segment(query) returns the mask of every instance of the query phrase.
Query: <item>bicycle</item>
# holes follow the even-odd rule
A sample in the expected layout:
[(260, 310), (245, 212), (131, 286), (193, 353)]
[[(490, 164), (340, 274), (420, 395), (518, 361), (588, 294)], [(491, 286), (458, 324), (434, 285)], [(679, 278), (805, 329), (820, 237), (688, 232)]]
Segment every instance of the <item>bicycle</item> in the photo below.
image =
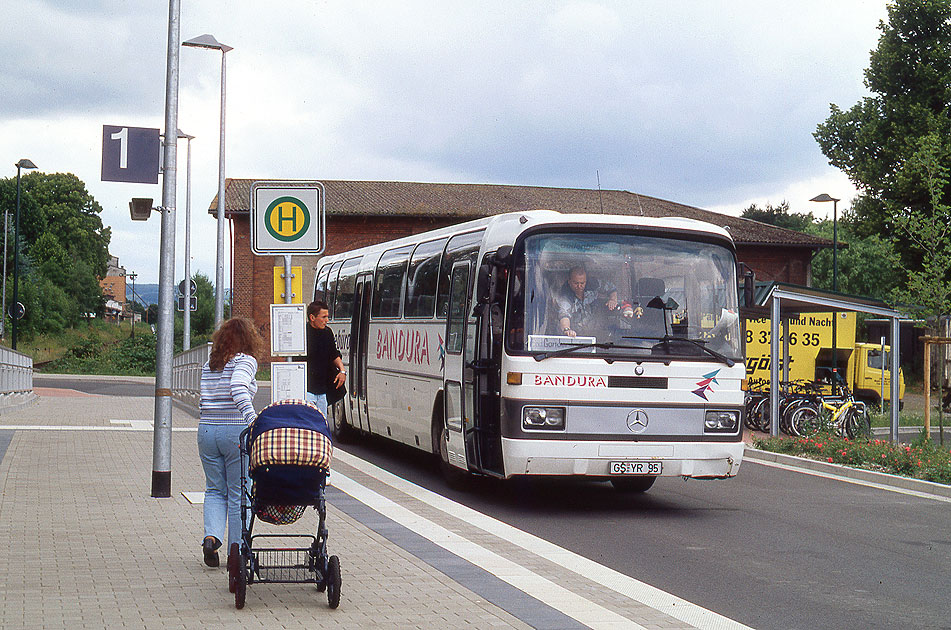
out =
[(817, 395), (815, 402), (809, 402), (799, 405), (790, 415), (790, 422), (792, 433), (800, 437), (812, 437), (827, 427), (850, 439), (867, 438), (871, 435), (870, 417), (867, 407), (864, 402), (856, 400), (848, 389), (844, 388), (841, 396)]

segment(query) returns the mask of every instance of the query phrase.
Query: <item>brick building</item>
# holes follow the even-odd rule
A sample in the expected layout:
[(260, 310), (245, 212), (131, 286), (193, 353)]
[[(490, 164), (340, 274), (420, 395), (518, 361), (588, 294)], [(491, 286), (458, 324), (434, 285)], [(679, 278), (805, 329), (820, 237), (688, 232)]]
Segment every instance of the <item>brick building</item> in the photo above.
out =
[[(570, 213), (596, 213), (664, 217), (684, 217), (704, 221), (728, 228), (736, 243), (738, 260), (755, 271), (757, 281), (779, 281), (808, 286), (811, 282), (811, 259), (816, 250), (831, 246), (831, 241), (746, 219), (716, 213), (685, 205), (626, 191), (475, 184), (443, 184), (396, 182), (325, 180), (327, 227), (326, 253), (330, 254), (499, 213), (544, 209)], [(234, 315), (250, 317), (267, 333), (269, 318), (269, 305), (273, 298), (273, 268), (284, 264), (282, 257), (252, 255), (250, 244), (250, 192), (254, 179), (227, 179), (225, 215), (231, 220), (232, 240), (232, 302)], [(314, 271), (318, 256), (295, 256), (291, 264), (302, 267), (304, 302), (309, 302), (314, 286)], [(217, 198), (212, 201), (209, 213), (217, 213)]]
[(120, 266), (118, 257), (111, 255), (106, 274), (99, 282), (105, 301), (104, 317), (109, 320), (116, 321), (120, 318), (125, 307), (126, 297), (126, 280), (124, 267)]

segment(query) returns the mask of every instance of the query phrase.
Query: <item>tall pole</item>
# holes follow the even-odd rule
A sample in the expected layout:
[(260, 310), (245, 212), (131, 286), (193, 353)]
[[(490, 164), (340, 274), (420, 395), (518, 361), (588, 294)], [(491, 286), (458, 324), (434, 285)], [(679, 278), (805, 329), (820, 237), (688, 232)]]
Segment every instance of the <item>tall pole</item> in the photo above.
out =
[[(833, 202), (833, 291), (838, 292), (837, 273), (837, 202), (840, 200), (832, 197), (825, 192), (811, 199), (812, 202)], [(832, 382), (833, 394), (837, 391), (838, 387), (837, 350), (837, 312), (832, 311), (832, 331), (833, 371)]]
[(152, 491), (150, 496), (166, 498), (171, 496), (171, 435), (172, 385), (171, 370), (174, 334), (174, 307), (173, 300), (175, 236), (177, 133), (179, 78), (180, 12), (180, 0), (170, 0), (167, 51), (167, 58), (163, 176), (163, 194), (159, 275), (159, 295), (157, 331), (155, 395), (153, 442)]
[[(6, 206), (4, 208), (4, 231), (3, 254), (3, 268), (2, 291), (2, 306), (0, 306), (0, 338), (5, 338), (6, 329), (5, 325), (6, 315), (6, 288), (7, 266), (7, 249), (8, 227), (8, 212)], [(19, 165), (18, 167), (18, 179), (19, 177)]]
[[(135, 303), (135, 280), (137, 276), (136, 272), (132, 272), (126, 275), (132, 279), (132, 295), (133, 307)], [(134, 340), (135, 336), (134, 330), (135, 316), (135, 311), (136, 310), (132, 309), (131, 328), (131, 336)]]
[(15, 312), (11, 318), (12, 322), (12, 331), (11, 346), (13, 350), (17, 350), (17, 326), (19, 313), (17, 312), (18, 296), (19, 248), (19, 224), (21, 200), (21, 166), (17, 162), (17, 197), (15, 214), (14, 237), (14, 276), (12, 308)]
[(191, 280), (190, 259), (190, 234), (191, 212), (191, 153), (190, 144), (193, 136), (183, 135), (187, 139), (186, 180), (186, 203), (184, 265), (185, 287), (186, 287), (183, 312), (183, 340), (182, 351), (187, 350), (191, 348), (190, 329)]
[(37, 168), (35, 164), (28, 159), (21, 159), (16, 163), (17, 171), (17, 196), (15, 216), (14, 237), (14, 288), (12, 308), (14, 312), (11, 317), (12, 321), (12, 327), (11, 348), (17, 350), (17, 340), (18, 320), (22, 313), (18, 308), (19, 303), (18, 299), (19, 253), (19, 225), (21, 202), (21, 168), (33, 169)]
[(219, 175), (217, 205), (217, 230), (215, 298), (215, 326), (219, 326), (223, 319), (224, 307), (224, 230), (226, 202), (225, 197), (225, 165), (226, 75), (226, 53), (234, 48), (219, 42), (209, 33), (183, 42), (183, 46), (217, 50), (221, 51), (220, 108), (219, 153)]
[[(837, 203), (838, 199), (833, 198), (833, 291), (838, 292), (837, 277)], [(835, 393), (838, 382), (837, 347), (837, 324), (838, 320), (837, 313), (833, 311), (832, 334), (833, 364), (834, 381), (833, 388), (833, 393)]]
[(226, 101), (226, 52), (231, 49), (222, 45), (221, 51), (220, 110), (219, 173), (217, 211), (217, 249), (215, 308), (215, 323), (216, 329), (223, 320), (224, 308), (224, 235), (225, 213), (225, 123)]

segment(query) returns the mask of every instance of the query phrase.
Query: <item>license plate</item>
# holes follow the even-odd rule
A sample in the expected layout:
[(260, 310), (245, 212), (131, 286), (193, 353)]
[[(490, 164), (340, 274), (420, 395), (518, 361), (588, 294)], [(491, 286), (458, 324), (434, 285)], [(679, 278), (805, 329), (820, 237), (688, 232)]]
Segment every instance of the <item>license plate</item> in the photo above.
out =
[(609, 470), (611, 475), (638, 475), (654, 476), (662, 474), (662, 462), (656, 461), (616, 461), (610, 463)]

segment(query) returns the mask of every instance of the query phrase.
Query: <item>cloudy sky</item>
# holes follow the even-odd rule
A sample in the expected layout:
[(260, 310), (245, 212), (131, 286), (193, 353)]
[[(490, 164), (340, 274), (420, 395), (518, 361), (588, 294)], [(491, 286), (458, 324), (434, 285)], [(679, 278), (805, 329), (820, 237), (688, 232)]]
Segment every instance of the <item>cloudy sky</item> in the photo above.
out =
[[(827, 205), (807, 202), (822, 191), (847, 200), (855, 193), (845, 176), (829, 166), (811, 135), (834, 103), (847, 108), (866, 95), (862, 74), (887, 14), (885, 0), (737, 0), (443, 1), (286, 0), (272, 4), (242, 0), (181, 0), (181, 39), (209, 33), (235, 49), (227, 54), (227, 176), (251, 178), (352, 179), (513, 184), (597, 188), (628, 190), (735, 215), (751, 204), (789, 202), (794, 211), (822, 213)], [(15, 176), (15, 161), (29, 157), (45, 172), (74, 172), (104, 208), (103, 221), (112, 228), (111, 253), (142, 282), (158, 282), (159, 218), (131, 223), (127, 207), (130, 197), (161, 197), (161, 186), (100, 182), (102, 126), (163, 127), (169, 3), (161, 0), (20, 0), (4, 10), (5, 33), (0, 45), (0, 152), (10, 166), (0, 176)], [(196, 137), (192, 142), (192, 269), (215, 278), (215, 222), (206, 209), (217, 191), (220, 52), (185, 47), (180, 54), (179, 129)], [(182, 276), (185, 196), (185, 144), (179, 144), (177, 277)]]

